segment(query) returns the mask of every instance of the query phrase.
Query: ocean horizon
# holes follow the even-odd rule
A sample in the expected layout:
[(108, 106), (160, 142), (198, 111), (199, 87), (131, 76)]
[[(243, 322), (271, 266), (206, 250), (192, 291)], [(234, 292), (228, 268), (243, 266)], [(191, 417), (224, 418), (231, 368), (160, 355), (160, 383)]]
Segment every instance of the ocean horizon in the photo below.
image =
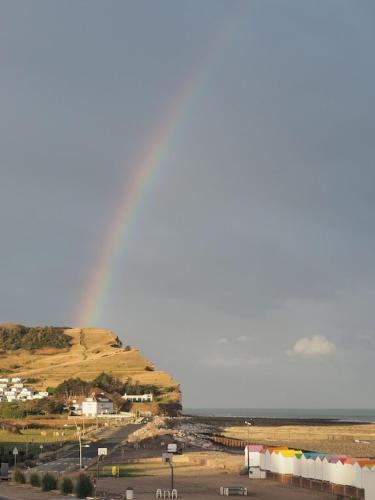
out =
[(267, 418), (307, 419), (323, 419), (341, 421), (368, 422), (375, 422), (375, 409), (323, 409), (279, 408), (251, 408), (199, 408), (187, 407), (183, 409), (183, 415), (222, 417)]

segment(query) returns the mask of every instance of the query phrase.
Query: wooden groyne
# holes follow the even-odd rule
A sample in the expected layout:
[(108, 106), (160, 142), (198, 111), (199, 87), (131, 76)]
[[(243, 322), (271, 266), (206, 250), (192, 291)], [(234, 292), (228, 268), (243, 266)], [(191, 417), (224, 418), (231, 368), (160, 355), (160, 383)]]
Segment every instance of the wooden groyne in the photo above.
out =
[(210, 440), (216, 444), (219, 444), (226, 447), (231, 448), (244, 448), (250, 443), (247, 441), (234, 438), (230, 438), (220, 435), (211, 435)]

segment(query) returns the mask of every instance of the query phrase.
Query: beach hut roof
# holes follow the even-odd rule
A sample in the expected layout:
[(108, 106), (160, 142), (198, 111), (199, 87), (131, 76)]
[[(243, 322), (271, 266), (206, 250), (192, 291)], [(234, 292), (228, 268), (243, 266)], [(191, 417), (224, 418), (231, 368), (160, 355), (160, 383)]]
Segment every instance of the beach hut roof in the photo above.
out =
[(284, 457), (292, 457), (296, 456), (298, 457), (302, 456), (302, 451), (300, 450), (289, 449), (287, 450), (281, 450), (277, 452), (282, 455)]
[(284, 450), (288, 450), (290, 448), (286, 447), (269, 447), (265, 450), (268, 451), (270, 453), (276, 452)]
[(303, 455), (307, 458), (315, 459), (319, 457), (320, 458), (322, 458), (326, 456), (326, 454), (318, 452), (312, 452), (308, 451), (310, 452), (303, 452)]
[(328, 458), (328, 462), (331, 463), (337, 463), (348, 457), (345, 456), (329, 456)]
[(244, 448), (246, 449), (250, 452), (259, 452), (265, 449), (263, 445), (248, 445)]

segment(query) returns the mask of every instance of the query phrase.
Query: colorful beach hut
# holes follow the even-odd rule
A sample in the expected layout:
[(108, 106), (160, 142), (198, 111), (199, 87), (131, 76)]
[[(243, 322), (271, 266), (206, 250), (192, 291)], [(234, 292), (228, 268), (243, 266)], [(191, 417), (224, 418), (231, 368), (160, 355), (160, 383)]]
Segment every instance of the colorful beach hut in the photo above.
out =
[(245, 467), (259, 467), (260, 465), (260, 453), (264, 450), (264, 446), (262, 445), (247, 445), (245, 448), (245, 456), (244, 463)]

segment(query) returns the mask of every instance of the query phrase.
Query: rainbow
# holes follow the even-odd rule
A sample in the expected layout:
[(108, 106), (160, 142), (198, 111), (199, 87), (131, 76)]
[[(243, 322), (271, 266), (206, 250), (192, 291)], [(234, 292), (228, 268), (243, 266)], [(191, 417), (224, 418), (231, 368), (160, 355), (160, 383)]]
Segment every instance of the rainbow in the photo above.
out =
[(142, 203), (151, 187), (158, 171), (169, 151), (175, 131), (189, 106), (196, 90), (200, 87), (213, 53), (217, 54), (224, 41), (228, 38), (228, 30), (219, 32), (217, 37), (213, 38), (207, 51), (190, 73), (190, 77), (183, 85), (181, 90), (172, 104), (169, 111), (157, 128), (139, 159), (136, 163), (131, 178), (125, 182), (120, 201), (114, 213), (107, 236), (102, 240), (106, 243), (93, 265), (86, 283), (74, 322), (78, 326), (97, 326), (117, 263), (129, 237)]

